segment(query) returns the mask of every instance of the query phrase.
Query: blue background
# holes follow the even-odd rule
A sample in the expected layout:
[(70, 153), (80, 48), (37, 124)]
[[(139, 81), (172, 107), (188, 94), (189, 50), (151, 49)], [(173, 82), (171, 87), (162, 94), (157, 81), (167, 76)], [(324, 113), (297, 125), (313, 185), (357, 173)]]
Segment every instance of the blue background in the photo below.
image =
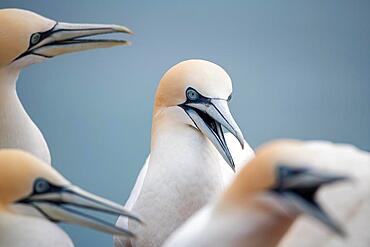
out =
[[(201, 58), (218, 63), (228, 71), (234, 82), (234, 93), (231, 108), (249, 143), (254, 147), (272, 138), (286, 137), (306, 139), (323, 139), (354, 144), (370, 151), (370, 1), (320, 0), (312, 1), (194, 1), (111, 1), (73, 0), (53, 1), (39, 0), (29, 1), (1, 0), (0, 7), (15, 7), (29, 9), (53, 19), (67, 22), (114, 23), (126, 25), (134, 30), (135, 35), (128, 38), (135, 43), (131, 46), (66, 55), (25, 69), (21, 75), (18, 84), (18, 92), (27, 111), (43, 132), (49, 144), (54, 166), (73, 182), (89, 190), (119, 202), (124, 202), (149, 151), (152, 104), (156, 86), (163, 73), (175, 63), (192, 58)], [(77, 246), (111, 246), (113, 240), (110, 236), (76, 226), (65, 227)]]

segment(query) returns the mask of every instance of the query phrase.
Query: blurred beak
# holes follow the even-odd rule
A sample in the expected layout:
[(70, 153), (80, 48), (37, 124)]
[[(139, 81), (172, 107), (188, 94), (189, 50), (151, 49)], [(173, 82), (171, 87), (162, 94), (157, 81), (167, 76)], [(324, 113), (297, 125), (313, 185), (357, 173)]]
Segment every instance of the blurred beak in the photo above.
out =
[(193, 103), (191, 102), (180, 105), (186, 112), (193, 121), (197, 127), (203, 134), (207, 136), (232, 169), (235, 171), (235, 165), (232, 157), (224, 137), (224, 133), (222, 127), (226, 128), (229, 131), (237, 138), (241, 145), (244, 149), (244, 140), (243, 135), (239, 127), (232, 116), (228, 106), (228, 101), (221, 99), (210, 99), (210, 101)]
[(311, 216), (315, 218), (321, 222), (334, 232), (339, 235), (344, 236), (345, 232), (337, 222), (327, 214), (315, 200), (315, 195), (318, 190), (321, 186), (341, 181), (349, 179), (347, 177), (328, 174), (319, 173), (308, 170), (303, 173), (285, 179), (279, 190), (280, 194), (286, 199), (293, 203), (298, 210)]
[(35, 208), (51, 221), (56, 222), (64, 222), (73, 224), (77, 224), (110, 234), (123, 236), (131, 238), (135, 238), (135, 235), (127, 229), (120, 228), (108, 222), (102, 220), (83, 212), (84, 209), (106, 213), (112, 215), (125, 216), (138, 222), (142, 223), (140, 219), (126, 210), (120, 205), (95, 195), (85, 191), (75, 186), (61, 187), (57, 187), (51, 192), (40, 194), (34, 194), (18, 202), (18, 203), (27, 204)]
[(132, 34), (131, 30), (123, 26), (98, 24), (81, 24), (57, 23), (51, 30), (43, 33), (37, 33), (35, 39), (35, 44), (30, 46), (28, 50), (15, 59), (16, 60), (30, 54), (41, 56), (48, 58), (64, 54), (81, 51), (99, 48), (106, 48), (121, 45), (126, 45), (130, 44), (127, 40), (104, 39), (90, 39), (86, 37), (97, 35), (112, 33), (123, 33)]

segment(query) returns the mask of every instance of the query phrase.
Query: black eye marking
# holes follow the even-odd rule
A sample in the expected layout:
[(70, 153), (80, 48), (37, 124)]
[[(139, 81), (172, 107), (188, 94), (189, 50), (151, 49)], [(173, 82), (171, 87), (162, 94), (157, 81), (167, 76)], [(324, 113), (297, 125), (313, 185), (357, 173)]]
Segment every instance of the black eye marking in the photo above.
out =
[(50, 189), (50, 185), (48, 181), (44, 179), (40, 178), (39, 178), (35, 180), (34, 185), (34, 193), (37, 194), (41, 194), (45, 193)]
[(227, 100), (228, 101), (230, 101), (232, 98), (232, 94), (230, 94)]
[(280, 166), (279, 167), (279, 174), (280, 178), (284, 179), (285, 178), (301, 174), (307, 172), (307, 169), (303, 168), (294, 168), (282, 165)]
[(57, 21), (56, 23), (52, 28), (47, 31), (43, 32), (37, 32), (32, 34), (30, 38), (30, 42), (29, 46), (28, 50), (29, 49), (33, 46), (37, 44), (46, 38), (51, 35), (55, 32), (54, 30), (58, 23)]
[(195, 101), (199, 99), (199, 94), (196, 90), (192, 88), (188, 88), (186, 91), (186, 95), (188, 100), (193, 101)]
[(191, 87), (188, 87), (186, 90), (185, 95), (186, 93), (186, 102), (184, 102), (184, 104), (189, 103), (199, 103), (210, 104), (212, 99), (224, 100), (228, 101), (231, 99), (232, 95), (229, 96), (228, 99), (218, 98), (212, 98), (206, 97), (201, 94), (195, 89)]
[(208, 105), (211, 103), (211, 99), (206, 97), (205, 97), (199, 93), (193, 88), (192, 87), (188, 87), (185, 92), (186, 100), (186, 101), (178, 105), (186, 111), (190, 107), (189, 104), (197, 104), (201, 103), (207, 105)]
[(30, 38), (29, 43), (29, 45), (26, 51), (21, 54), (12, 61), (13, 62), (26, 56), (31, 54), (47, 58), (51, 58), (50, 57), (35, 53), (33, 47), (49, 36), (56, 32), (58, 32), (58, 30), (54, 30), (55, 28), (58, 24), (58, 22), (56, 22), (54, 26), (49, 30), (45, 32), (41, 32), (33, 33)]
[(32, 34), (30, 41), (31, 45), (36, 45), (41, 39), (41, 34), (39, 33), (36, 33)]
[(185, 95), (186, 93), (186, 102), (180, 105), (185, 105), (191, 103), (197, 103), (210, 104), (211, 102), (211, 98), (206, 97), (202, 95), (193, 88), (192, 87), (188, 87), (186, 90)]
[(284, 188), (285, 184), (286, 184), (286, 180), (292, 177), (306, 173), (309, 170), (305, 168), (297, 168), (289, 167), (285, 165), (279, 165), (277, 169), (277, 174), (278, 176), (277, 183), (274, 189), (272, 190), (279, 191)]
[[(44, 214), (41, 209), (37, 207), (37, 205), (33, 203), (38, 201), (41, 200), (47, 201), (47, 199), (43, 199), (37, 198), (37, 196), (50, 194), (54, 193), (58, 193), (67, 192), (69, 191), (67, 187), (65, 187), (53, 184), (46, 180), (46, 179), (40, 177), (36, 179), (35, 179), (33, 183), (33, 191), (27, 196), (15, 202), (18, 203), (25, 204), (29, 204), (33, 206), (37, 209), (42, 213)], [(35, 198), (33, 197), (36, 196)]]
[(63, 186), (56, 185), (51, 183), (45, 179), (43, 178), (37, 178), (34, 182), (32, 195), (50, 193), (58, 193), (66, 190), (65, 189)]

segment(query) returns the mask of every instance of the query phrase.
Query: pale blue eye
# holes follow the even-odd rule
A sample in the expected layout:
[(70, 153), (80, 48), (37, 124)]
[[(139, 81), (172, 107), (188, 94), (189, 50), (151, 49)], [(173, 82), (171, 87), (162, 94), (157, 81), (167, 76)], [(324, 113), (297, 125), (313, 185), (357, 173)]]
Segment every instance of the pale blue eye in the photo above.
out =
[(35, 192), (39, 193), (43, 193), (49, 190), (50, 187), (48, 182), (42, 179), (40, 179), (35, 182)]
[(31, 37), (31, 44), (33, 45), (37, 44), (40, 40), (41, 38), (41, 34), (39, 33), (34, 33)]
[(228, 101), (230, 101), (232, 98), (232, 94), (230, 94), (227, 100)]
[(198, 99), (199, 98), (199, 94), (193, 89), (188, 89), (186, 94), (188, 99), (194, 101)]

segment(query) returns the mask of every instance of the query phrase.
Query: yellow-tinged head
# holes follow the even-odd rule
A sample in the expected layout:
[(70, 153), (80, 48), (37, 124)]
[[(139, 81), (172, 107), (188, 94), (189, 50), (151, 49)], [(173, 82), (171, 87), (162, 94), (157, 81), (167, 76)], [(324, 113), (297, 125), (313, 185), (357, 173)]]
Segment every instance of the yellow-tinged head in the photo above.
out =
[(25, 214), (29, 216), (35, 216), (35, 209), (45, 218), (54, 222), (62, 221), (74, 224), (78, 224), (111, 234), (129, 237), (135, 237), (135, 235), (126, 229), (116, 227), (112, 224), (99, 220), (80, 211), (87, 208), (91, 210), (99, 211), (113, 215), (126, 216), (135, 220), (141, 222), (138, 218), (127, 211), (120, 205), (85, 191), (78, 187), (73, 185), (49, 165), (38, 159), (30, 154), (20, 150), (6, 149), (0, 150), (0, 213), (4, 210), (8, 212), (20, 214)]
[(0, 9), (0, 68), (9, 64), (14, 60), (21, 54), (27, 50), (30, 44), (31, 40), (31, 36), (35, 33), (44, 32), (51, 29), (56, 23), (56, 22), (41, 16), (35, 13), (26, 10), (14, 9)]
[(2, 205), (7, 206), (30, 195), (33, 191), (34, 183), (38, 178), (43, 178), (56, 185), (63, 186), (71, 184), (57, 172), (47, 164), (28, 153), (20, 150), (4, 149), (0, 151), (0, 201)]
[(196, 59), (192, 59), (181, 62), (175, 65), (164, 74), (158, 86), (155, 101), (155, 107), (167, 107), (176, 106), (187, 101), (186, 92), (187, 88), (193, 88), (200, 94), (206, 97), (228, 100), (232, 93), (232, 84), (231, 79), (225, 70), (217, 64), (204, 60)]
[(222, 198), (221, 205), (228, 207), (232, 205), (239, 207), (247, 206), (257, 196), (266, 193), (274, 195), (276, 199), (280, 201), (280, 205), (288, 207), (284, 212), (284, 214), (288, 213), (288, 216), (294, 218), (300, 213), (305, 213), (314, 217), (339, 234), (343, 234), (343, 230), (318, 204), (315, 199), (316, 192), (323, 186), (347, 179), (342, 172), (328, 172), (325, 168), (326, 162), (333, 152), (324, 152), (320, 154), (320, 159), (313, 159), (313, 157), (319, 155), (320, 150), (311, 148), (305, 142), (294, 140), (280, 140), (271, 142), (261, 147), (257, 150), (255, 158), (246, 165), (226, 192)]
[(18, 9), (0, 9), (0, 69), (9, 65), (13, 65), (21, 68), (27, 65), (41, 61), (48, 58), (67, 53), (97, 48), (109, 47), (119, 45), (125, 45), (129, 42), (122, 40), (116, 40), (102, 39), (98, 40), (82, 39), (84, 37), (101, 34), (117, 32), (132, 33), (129, 29), (123, 26), (95, 24), (73, 24), (58, 22), (44, 17), (30, 11)]
[[(302, 142), (295, 140), (279, 140), (261, 146), (256, 152), (255, 158), (248, 162), (240, 172), (230, 188), (227, 193), (231, 198), (240, 199), (240, 194), (249, 195), (253, 195), (273, 188), (278, 182), (278, 166), (281, 165), (290, 163), (288, 161), (290, 157), (288, 153), (291, 153), (295, 147), (299, 147)], [(292, 166), (296, 166), (300, 163), (292, 163)]]
[(163, 113), (173, 112), (172, 118), (180, 124), (190, 125), (196, 128), (206, 136), (214, 145), (230, 166), (234, 169), (235, 166), (229, 150), (224, 138), (223, 127), (230, 131), (239, 141), (242, 146), (244, 145), (244, 139), (241, 131), (230, 112), (228, 105), (232, 92), (232, 83), (228, 74), (219, 66), (209, 61), (193, 59), (178, 63), (166, 72), (160, 82), (156, 94), (154, 112), (154, 122), (158, 121)]

